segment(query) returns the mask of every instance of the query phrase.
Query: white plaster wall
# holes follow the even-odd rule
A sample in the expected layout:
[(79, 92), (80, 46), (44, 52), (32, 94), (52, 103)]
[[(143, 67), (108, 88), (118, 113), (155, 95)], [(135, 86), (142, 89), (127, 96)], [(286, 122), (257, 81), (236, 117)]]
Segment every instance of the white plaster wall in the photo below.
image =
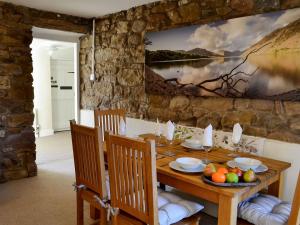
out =
[(52, 127), (52, 115), (51, 92), (51, 84), (50, 61), (50, 57), (47, 49), (42, 47), (38, 47), (38, 40), (34, 39), (32, 45), (33, 74), (32, 72), (33, 77), (34, 95), (34, 107), (37, 111), (38, 117), (36, 124), (38, 124), (40, 128), (40, 136), (45, 136), (52, 135), (54, 131)]
[[(282, 183), (283, 185), (281, 196), (283, 200), (291, 202), (293, 197), (298, 174), (300, 167), (300, 144), (296, 144), (284, 142), (268, 139), (266, 139), (264, 147), (263, 156), (270, 158), (284, 161), (292, 163), (292, 167), (284, 172), (283, 181)], [(130, 118), (126, 118), (127, 122), (127, 136), (135, 136), (142, 133), (153, 133), (155, 129), (155, 123), (143, 120), (136, 119)], [(92, 127), (94, 126), (94, 115), (92, 110), (81, 110), (81, 124)], [(209, 214), (214, 214), (213, 212)]]
[(53, 52), (51, 56), (51, 59), (60, 60), (69, 60), (74, 61), (74, 48), (72, 47), (67, 47), (65, 48), (60, 49), (53, 51)]

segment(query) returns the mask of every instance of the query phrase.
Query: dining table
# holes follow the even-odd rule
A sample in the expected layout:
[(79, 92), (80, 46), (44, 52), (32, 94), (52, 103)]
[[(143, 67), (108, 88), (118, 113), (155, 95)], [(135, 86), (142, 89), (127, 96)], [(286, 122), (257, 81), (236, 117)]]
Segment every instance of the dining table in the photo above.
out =
[[(170, 168), (169, 163), (180, 157), (191, 157), (199, 159), (207, 158), (213, 163), (217, 165), (222, 165), (226, 166), (227, 162), (234, 159), (231, 150), (218, 147), (214, 147), (208, 152), (201, 150), (195, 150), (181, 146), (181, 141), (175, 141), (175, 142), (161, 146), (156, 146), (156, 161), (157, 177), (159, 184), (167, 185), (198, 198), (214, 203), (218, 205), (218, 225), (236, 225), (237, 219), (238, 204), (243, 201), (259, 192), (264, 191), (271, 195), (278, 197), (281, 192), (283, 172), (291, 166), (290, 162), (285, 162), (247, 153), (238, 152), (239, 157), (248, 157), (260, 160), (260, 161), (269, 168), (266, 172), (256, 174), (260, 181), (255, 186), (239, 187), (222, 187), (209, 184), (202, 179), (203, 173), (184, 173)], [(155, 136), (152, 134), (144, 134), (139, 136), (145, 139), (150, 139)]]

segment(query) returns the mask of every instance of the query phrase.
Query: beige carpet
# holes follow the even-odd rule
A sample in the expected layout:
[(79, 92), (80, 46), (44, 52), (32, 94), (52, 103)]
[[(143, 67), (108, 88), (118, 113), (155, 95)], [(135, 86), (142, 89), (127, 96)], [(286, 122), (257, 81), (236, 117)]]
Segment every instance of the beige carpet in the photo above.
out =
[[(75, 196), (76, 194), (73, 190), (72, 184), (75, 180), (74, 173), (74, 167), (72, 155), (71, 137), (69, 132), (60, 132), (53, 136), (36, 139), (37, 149), (38, 177), (36, 177), (8, 182), (0, 185), (0, 225), (76, 225), (76, 205)], [(85, 214), (85, 224), (92, 224), (96, 221), (89, 219), (89, 209), (86, 203)]]

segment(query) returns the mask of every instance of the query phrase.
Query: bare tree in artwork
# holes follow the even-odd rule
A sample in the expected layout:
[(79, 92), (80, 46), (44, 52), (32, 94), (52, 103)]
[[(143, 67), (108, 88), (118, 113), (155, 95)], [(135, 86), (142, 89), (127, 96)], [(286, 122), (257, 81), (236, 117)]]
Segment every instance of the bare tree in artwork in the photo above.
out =
[[(253, 72), (249, 73), (243, 72), (245, 71), (237, 70), (245, 63), (246, 63), (250, 55), (256, 53), (271, 43), (269, 42), (262, 46), (249, 52), (242, 61), (229, 71), (228, 73), (222, 74), (216, 77), (216, 78), (205, 80), (197, 84), (191, 84), (193, 83), (185, 84), (181, 84), (178, 80), (177, 78), (167, 79), (166, 78), (165, 83), (171, 82), (175, 82), (177, 84), (178, 88), (184, 88), (190, 85), (196, 86), (196, 87), (204, 90), (208, 92), (213, 93), (219, 96), (224, 97), (245, 97), (246, 90), (243, 92), (237, 89), (236, 86), (241, 82), (247, 83), (248, 82), (248, 78), (254, 75), (259, 69), (259, 67), (256, 68)], [(216, 87), (211, 89), (205, 86), (205, 84), (219, 82), (217, 81), (221, 81), (219, 85)]]

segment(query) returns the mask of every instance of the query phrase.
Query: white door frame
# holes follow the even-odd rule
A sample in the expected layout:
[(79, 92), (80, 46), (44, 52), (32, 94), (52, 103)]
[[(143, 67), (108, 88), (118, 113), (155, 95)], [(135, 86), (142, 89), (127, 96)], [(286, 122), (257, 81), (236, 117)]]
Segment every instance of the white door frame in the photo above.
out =
[(66, 42), (73, 43), (74, 45), (74, 73), (75, 71), (74, 78), (75, 102), (75, 119), (79, 124), (80, 120), (80, 87), (79, 66), (79, 59), (80, 43), (79, 38), (85, 34), (80, 33), (68, 32), (56, 30), (34, 27), (32, 28), (33, 34), (33, 38), (43, 39), (48, 40)]

